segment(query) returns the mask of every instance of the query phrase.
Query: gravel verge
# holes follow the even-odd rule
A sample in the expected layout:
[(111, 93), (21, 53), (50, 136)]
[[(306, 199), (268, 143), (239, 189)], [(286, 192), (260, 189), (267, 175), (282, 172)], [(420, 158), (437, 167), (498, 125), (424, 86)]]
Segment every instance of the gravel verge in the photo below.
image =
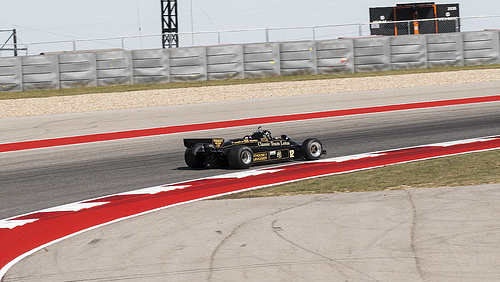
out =
[(226, 100), (238, 100), (273, 97), (349, 92), (390, 89), (418, 87), (498, 81), (500, 80), (500, 69), (485, 69), (483, 70), (470, 70), (447, 72), (411, 74), (370, 77), (316, 80), (250, 84), (200, 87), (192, 88), (151, 90), (115, 93), (105, 93), (55, 97), (6, 100), (0, 100), (0, 118), (46, 115), (66, 113), (99, 111), (185, 104), (208, 103)]

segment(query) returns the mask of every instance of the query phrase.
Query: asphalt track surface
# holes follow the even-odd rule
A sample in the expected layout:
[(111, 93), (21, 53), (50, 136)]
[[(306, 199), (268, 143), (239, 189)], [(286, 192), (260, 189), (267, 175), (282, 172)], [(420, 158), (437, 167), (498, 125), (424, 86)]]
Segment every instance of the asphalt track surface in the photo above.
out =
[[(68, 203), (131, 190), (226, 173), (224, 170), (189, 170), (184, 163), (182, 137), (216, 137), (235, 138), (253, 132), (257, 126), (244, 127), (151, 137), (9, 153), (2, 154), (0, 173), (2, 184), (0, 203), (0, 219)], [(133, 128), (149, 128), (162, 125), (195, 123), (210, 120), (227, 120), (247, 117), (268, 116), (283, 113), (296, 113), (339, 108), (351, 108), (407, 102), (494, 95), (498, 93), (499, 83), (488, 83), (443, 87), (431, 87), (419, 89), (340, 94), (247, 101), (189, 106), (177, 109), (153, 108), (149, 114), (144, 109), (86, 114), (75, 114), (0, 120), (4, 133), (1, 142), (28, 140), (122, 130)], [(328, 151), (328, 157), (342, 156), (375, 151), (494, 135), (500, 133), (500, 103), (481, 104), (343, 117), (320, 120), (264, 125), (275, 134), (286, 134), (299, 143), (311, 136), (321, 140)]]
[[(213, 175), (227, 173), (227, 170), (188, 170), (183, 161), (182, 137), (236, 137), (252, 132), (255, 126), (217, 130), (61, 147), (2, 154), (0, 176), (2, 183), (0, 202), (0, 219), (49, 207), (110, 194)], [(101, 132), (154, 127), (169, 124), (185, 124), (210, 120), (223, 120), (255, 116), (267, 116), (283, 113), (292, 113), (360, 107), (418, 101), (493, 95), (499, 94), (500, 83), (488, 83), (444, 87), (432, 87), (416, 89), (314, 96), (220, 103), (216, 105), (202, 105), (171, 107), (171, 111), (164, 108), (145, 110), (128, 110), (105, 113), (61, 115), (49, 117), (12, 119), (0, 121), (10, 136), (3, 135), (1, 142), (7, 142)], [(344, 117), (289, 123), (270, 124), (264, 126), (276, 134), (285, 133), (299, 142), (311, 136), (319, 138), (327, 148), (329, 157), (348, 155), (411, 146), (486, 136), (497, 135), (500, 131), (500, 102), (481, 104)], [(185, 114), (179, 121), (179, 112)]]

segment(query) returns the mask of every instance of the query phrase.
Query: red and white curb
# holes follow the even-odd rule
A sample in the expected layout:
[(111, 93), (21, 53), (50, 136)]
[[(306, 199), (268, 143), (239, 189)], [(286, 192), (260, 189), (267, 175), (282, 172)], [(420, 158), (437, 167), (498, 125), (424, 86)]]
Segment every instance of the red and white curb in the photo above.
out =
[(377, 152), (334, 158), (325, 159), (309, 162), (297, 162), (274, 167), (243, 171), (177, 183), (141, 189), (60, 206), (6, 219), (0, 221), (0, 279), (4, 276), (10, 267), (25, 257), (43, 248), (62, 240), (107, 224), (174, 206), (232, 193), (255, 189), (307, 179), (336, 174), (346, 173), (395, 164), (467, 153), (481, 151), (500, 149), (500, 136), (485, 137)]

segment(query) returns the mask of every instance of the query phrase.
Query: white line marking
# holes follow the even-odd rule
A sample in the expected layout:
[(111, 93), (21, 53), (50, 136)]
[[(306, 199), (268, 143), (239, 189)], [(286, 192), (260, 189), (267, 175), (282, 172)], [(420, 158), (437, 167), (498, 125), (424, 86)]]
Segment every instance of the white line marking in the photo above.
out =
[(74, 212), (94, 207), (103, 205), (108, 203), (110, 202), (103, 202), (87, 203), (80, 202), (76, 203), (73, 203), (55, 207), (46, 209), (37, 212)]
[(179, 185), (177, 186), (158, 186), (141, 189), (127, 192), (125, 192), (115, 195), (132, 195), (151, 194), (155, 194), (179, 189), (183, 189), (192, 186), (190, 185)]
[(13, 229), (13, 228), (37, 221), (39, 219), (27, 219), (25, 220), (0, 220), (0, 229)]
[(439, 143), (428, 145), (429, 146), (433, 146), (448, 147), (458, 145), (468, 144), (478, 142), (484, 142), (489, 141), (492, 139), (490, 138), (474, 138), (472, 139), (462, 140), (446, 142)]
[(386, 153), (365, 153), (363, 154), (359, 154), (355, 155), (338, 157), (326, 159), (321, 159), (314, 162), (343, 162), (347, 161), (356, 160), (373, 157), (376, 157), (386, 155)]
[(243, 178), (251, 176), (256, 176), (264, 174), (273, 173), (285, 170), (283, 169), (270, 169), (262, 170), (264, 169), (260, 170), (256, 170), (244, 171), (233, 173), (215, 176), (208, 177), (205, 179), (217, 179), (236, 178)]

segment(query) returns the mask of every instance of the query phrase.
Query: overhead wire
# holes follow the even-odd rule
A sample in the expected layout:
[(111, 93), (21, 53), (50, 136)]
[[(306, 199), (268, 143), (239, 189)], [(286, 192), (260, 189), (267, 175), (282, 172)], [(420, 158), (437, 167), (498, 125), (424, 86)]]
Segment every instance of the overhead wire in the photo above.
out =
[(139, 34), (141, 49), (143, 48), (142, 31), (140, 15), (139, 0), (136, 0), (137, 13), (137, 17), (139, 29)]
[[(201, 5), (197, 0), (194, 1), (198, 4), (198, 5), (203, 13), (213, 26), (215, 27), (216, 31), (219, 31), (219, 29), (215, 23), (211, 18), (205, 11)], [(219, 36), (221, 36), (220, 33)]]
[(9, 22), (0, 21), (0, 23), (7, 24), (14, 27), (19, 28), (19, 27), (25, 29), (32, 30), (49, 34), (65, 37), (73, 39), (76, 37), (72, 36), (71, 36), (64, 34), (48, 31), (35, 28), (16, 24), (8, 23)]

